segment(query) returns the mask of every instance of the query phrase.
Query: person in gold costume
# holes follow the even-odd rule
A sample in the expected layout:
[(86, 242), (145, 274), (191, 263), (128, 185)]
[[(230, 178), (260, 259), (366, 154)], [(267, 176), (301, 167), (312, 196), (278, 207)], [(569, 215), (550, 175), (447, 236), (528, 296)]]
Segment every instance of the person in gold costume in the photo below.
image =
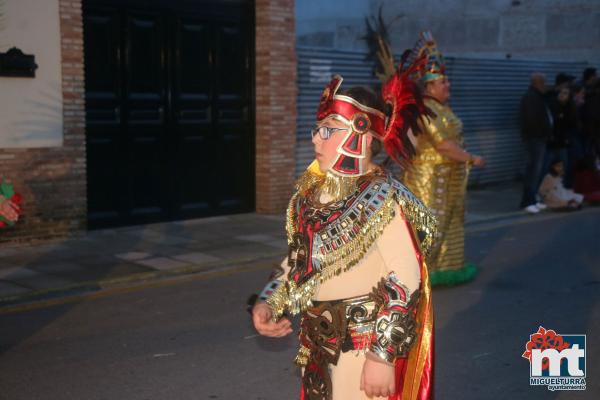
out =
[(438, 220), (438, 233), (428, 260), (431, 281), (432, 285), (453, 285), (472, 280), (477, 272), (473, 264), (465, 264), (464, 255), (464, 222), (466, 183), (470, 166), (483, 167), (486, 161), (480, 156), (469, 153), (464, 149), (463, 124), (447, 103), (450, 97), (450, 83), (445, 73), (445, 66), (442, 54), (438, 51), (436, 43), (430, 32), (423, 32), (408, 58), (418, 58), (426, 54), (428, 58), (428, 65), (418, 77), (424, 89), (425, 104), (434, 113), (430, 118), (422, 120), (421, 135), (416, 137), (416, 154), (410, 166), (405, 170), (403, 181), (411, 191), (427, 205)]

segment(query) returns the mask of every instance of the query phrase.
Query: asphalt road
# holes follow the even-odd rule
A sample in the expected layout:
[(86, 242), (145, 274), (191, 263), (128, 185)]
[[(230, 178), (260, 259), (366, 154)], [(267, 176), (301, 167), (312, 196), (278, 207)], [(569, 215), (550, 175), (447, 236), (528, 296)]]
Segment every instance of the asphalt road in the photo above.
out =
[[(153, 287), (135, 288), (70, 303), (0, 316), (0, 400), (188, 399), (263, 400), (296, 399), (298, 391), (298, 372), (291, 362), (297, 349), (294, 336), (278, 340), (256, 337), (243, 306), (247, 295), (261, 287), (267, 274), (264, 263), (249, 265), (247, 271), (190, 277), (181, 281), (163, 282)], [(436, 396), (437, 400), (526, 399), (600, 399), (600, 301), (600, 209), (549, 220), (532, 219), (529, 223), (478, 230), (467, 237), (467, 257), (482, 268), (476, 282), (459, 287), (433, 290), (436, 327)], [(567, 334), (587, 334), (587, 390), (583, 392), (550, 392), (546, 388), (529, 386), (529, 363), (521, 357), (525, 344), (540, 325)]]

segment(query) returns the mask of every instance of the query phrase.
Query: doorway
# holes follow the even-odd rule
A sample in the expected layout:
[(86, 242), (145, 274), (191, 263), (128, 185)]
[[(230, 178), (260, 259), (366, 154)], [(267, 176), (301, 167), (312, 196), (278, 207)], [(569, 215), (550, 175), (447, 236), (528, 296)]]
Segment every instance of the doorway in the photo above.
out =
[(84, 0), (84, 28), (88, 194), (88, 223), (91, 228), (135, 224), (254, 211), (254, 125), (252, 77), (253, 55), (253, 5), (248, 2), (194, 2), (184, 1)]

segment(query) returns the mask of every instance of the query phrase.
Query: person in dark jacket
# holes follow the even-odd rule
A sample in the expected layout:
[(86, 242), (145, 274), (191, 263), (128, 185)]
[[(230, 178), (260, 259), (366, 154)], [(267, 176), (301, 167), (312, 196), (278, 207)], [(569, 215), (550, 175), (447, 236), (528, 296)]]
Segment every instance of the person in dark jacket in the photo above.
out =
[(584, 72), (585, 102), (582, 112), (583, 125), (583, 129), (586, 140), (586, 155), (595, 159), (600, 157), (600, 81), (597, 76), (595, 68), (587, 68)]
[(527, 212), (534, 214), (545, 208), (544, 204), (536, 202), (536, 195), (542, 175), (547, 143), (552, 134), (554, 122), (552, 114), (544, 95), (546, 91), (545, 76), (540, 73), (533, 73), (531, 77), (531, 85), (521, 100), (519, 114), (521, 133), (526, 149), (528, 158), (525, 171), (523, 193), (520, 206)]
[(549, 173), (551, 162), (558, 160), (563, 161), (564, 175), (564, 183), (567, 188), (572, 188), (573, 173), (572, 168), (576, 160), (572, 160), (571, 155), (572, 155), (571, 148), (576, 136), (578, 127), (577, 110), (575, 103), (571, 95), (571, 91), (568, 86), (562, 85), (551, 98), (548, 98), (554, 121), (553, 131), (548, 143), (547, 151), (543, 170), (543, 174)]
[(586, 140), (583, 129), (583, 114), (585, 103), (585, 88), (579, 84), (574, 84), (571, 89), (573, 102), (575, 106), (577, 126), (573, 136), (571, 137), (572, 141), (569, 156), (572, 161), (572, 168), (573, 176), (579, 162), (585, 158), (586, 154), (585, 148)]

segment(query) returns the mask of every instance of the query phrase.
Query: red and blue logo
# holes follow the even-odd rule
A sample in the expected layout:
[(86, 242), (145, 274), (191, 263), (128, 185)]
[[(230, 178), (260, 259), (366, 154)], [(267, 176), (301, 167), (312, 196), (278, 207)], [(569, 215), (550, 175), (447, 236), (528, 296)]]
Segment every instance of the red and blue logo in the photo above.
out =
[(549, 390), (585, 390), (586, 366), (586, 335), (578, 334), (559, 334), (554, 331), (540, 326), (537, 332), (531, 335), (525, 346), (525, 351), (522, 356), (530, 361), (530, 384), (547, 386)]

